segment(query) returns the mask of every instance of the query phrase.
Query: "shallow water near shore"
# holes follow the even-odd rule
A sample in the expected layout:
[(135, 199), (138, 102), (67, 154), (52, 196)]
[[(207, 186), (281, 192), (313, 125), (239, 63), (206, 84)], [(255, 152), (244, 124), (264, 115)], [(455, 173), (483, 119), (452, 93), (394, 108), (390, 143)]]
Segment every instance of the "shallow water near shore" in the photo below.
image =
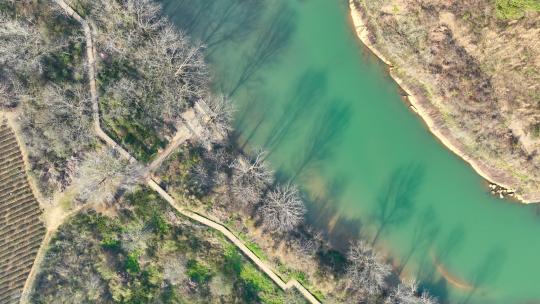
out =
[(338, 247), (345, 248), (348, 239), (360, 236), (372, 242), (387, 255), (404, 276), (416, 276), (431, 293), (448, 303), (532, 303), (540, 301), (540, 218), (534, 205), (525, 206), (496, 199), (489, 194), (482, 179), (464, 162), (443, 147), (402, 100), (397, 87), (374, 57), (370, 55), (356, 38), (350, 23), (347, 1), (329, 0), (212, 0), (162, 0), (165, 12), (178, 27), (208, 46), (206, 50), (213, 74), (215, 90), (231, 95), (237, 105), (236, 124), (241, 145), (246, 143), (246, 148), (263, 147), (270, 151), (269, 158), (281, 179), (297, 182), (308, 195), (308, 223), (326, 231), (331, 241)]

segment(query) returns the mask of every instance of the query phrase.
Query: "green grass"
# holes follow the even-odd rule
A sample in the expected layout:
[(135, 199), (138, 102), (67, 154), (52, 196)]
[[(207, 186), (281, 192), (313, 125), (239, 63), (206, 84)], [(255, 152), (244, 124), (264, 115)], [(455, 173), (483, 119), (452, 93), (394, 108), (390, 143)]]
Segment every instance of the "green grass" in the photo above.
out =
[(523, 17), (527, 11), (540, 11), (540, 0), (496, 0), (497, 17), (503, 19), (517, 19)]
[(258, 299), (264, 303), (273, 302), (271, 300), (272, 296), (271, 295), (275, 293), (275, 288), (273, 282), (252, 265), (250, 264), (245, 264), (242, 268), (240, 274), (240, 278), (245, 288), (245, 293), (244, 298), (249, 302), (256, 302)]
[(159, 138), (156, 131), (138, 124), (132, 120), (122, 120), (114, 121), (106, 120), (105, 122), (106, 128), (111, 137), (122, 144), (135, 158), (146, 163), (151, 161), (161, 148), (166, 146), (167, 142)]
[(313, 294), (316, 298), (320, 300), (324, 300), (325, 298), (324, 294), (319, 290), (314, 287), (310, 282), (305, 272), (287, 267), (288, 266), (279, 262), (277, 269), (284, 280), (287, 281), (294, 279), (300, 283)]
[[(224, 269), (226, 273), (231, 274), (238, 275), (241, 273), (243, 265), (243, 260), (241, 255), (238, 250), (234, 246), (229, 244), (225, 244), (224, 263)], [(228, 241), (224, 240), (222, 241), (226, 242)]]
[(256, 243), (250, 240), (249, 237), (244, 234), (240, 232), (237, 235), (238, 238), (241, 239), (244, 244), (258, 257), (263, 260), (268, 260), (268, 259), (262, 248)]

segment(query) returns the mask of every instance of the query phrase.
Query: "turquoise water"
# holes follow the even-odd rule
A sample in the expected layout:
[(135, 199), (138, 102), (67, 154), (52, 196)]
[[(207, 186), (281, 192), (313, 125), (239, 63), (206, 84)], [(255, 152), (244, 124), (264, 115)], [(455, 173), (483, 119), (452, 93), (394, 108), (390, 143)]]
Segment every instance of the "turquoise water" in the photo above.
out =
[(540, 303), (540, 221), (535, 207), (506, 202), (490, 196), (482, 179), (466, 164), (442, 146), (426, 129), (422, 122), (401, 100), (398, 89), (377, 60), (365, 50), (355, 37), (350, 23), (347, 1), (329, 0), (162, 0), (165, 11), (178, 27), (208, 46), (206, 50), (212, 69), (215, 89), (231, 95), (238, 108), (236, 123), (240, 142), (248, 148), (263, 147), (270, 151), (269, 158), (280, 178), (298, 183), (308, 194), (308, 222), (324, 229), (334, 244), (343, 248), (349, 238), (362, 237), (371, 241), (386, 254), (404, 276), (415, 276), (440, 299), (449, 303)]

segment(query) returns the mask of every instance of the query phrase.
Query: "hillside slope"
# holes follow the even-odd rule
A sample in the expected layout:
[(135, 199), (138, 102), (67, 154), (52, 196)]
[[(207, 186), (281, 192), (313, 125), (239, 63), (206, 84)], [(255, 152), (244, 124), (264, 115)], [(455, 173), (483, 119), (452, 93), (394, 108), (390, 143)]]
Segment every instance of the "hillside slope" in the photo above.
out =
[(391, 73), (421, 107), (421, 113), (430, 125), (432, 131), (490, 181), (515, 191), (524, 202), (540, 202), (540, 159), (538, 155), (540, 144), (540, 0), (509, 1), (505, 0), (490, 1), (400, 0), (383, 1), (379, 0), (352, 0), (351, 7), (365, 27), (365, 41), (392, 65)]

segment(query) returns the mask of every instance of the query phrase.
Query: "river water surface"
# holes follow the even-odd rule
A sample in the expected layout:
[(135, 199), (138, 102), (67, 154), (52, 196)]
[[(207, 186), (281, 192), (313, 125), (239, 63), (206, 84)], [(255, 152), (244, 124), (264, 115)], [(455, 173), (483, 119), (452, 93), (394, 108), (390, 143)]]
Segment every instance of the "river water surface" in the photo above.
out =
[(236, 122), (240, 142), (248, 149), (263, 147), (270, 151), (269, 159), (281, 178), (294, 180), (308, 195), (308, 222), (325, 230), (335, 246), (343, 246), (347, 238), (360, 236), (372, 242), (387, 255), (405, 276), (415, 276), (440, 299), (449, 303), (540, 303), (540, 220), (535, 207), (506, 202), (490, 196), (482, 179), (465, 163), (442, 146), (426, 129), (420, 118), (410, 111), (399, 95), (398, 89), (377, 60), (369, 54), (356, 38), (349, 19), (347, 0), (162, 0), (165, 12), (178, 27), (207, 46), (206, 52), (213, 71), (215, 89), (231, 96), (238, 107)]

